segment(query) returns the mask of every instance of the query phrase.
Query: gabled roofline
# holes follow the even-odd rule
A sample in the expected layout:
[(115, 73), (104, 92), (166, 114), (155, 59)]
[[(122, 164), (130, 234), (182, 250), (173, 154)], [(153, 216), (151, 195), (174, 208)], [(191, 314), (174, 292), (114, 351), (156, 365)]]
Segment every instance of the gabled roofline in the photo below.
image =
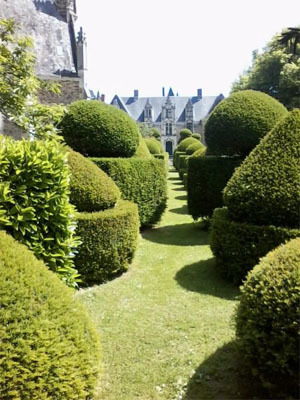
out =
[(111, 105), (113, 105), (114, 100), (117, 100), (118, 103), (120, 108), (121, 109), (126, 112), (126, 113), (130, 115), (126, 107), (121, 98), (117, 95), (115, 95), (112, 100), (110, 104)]

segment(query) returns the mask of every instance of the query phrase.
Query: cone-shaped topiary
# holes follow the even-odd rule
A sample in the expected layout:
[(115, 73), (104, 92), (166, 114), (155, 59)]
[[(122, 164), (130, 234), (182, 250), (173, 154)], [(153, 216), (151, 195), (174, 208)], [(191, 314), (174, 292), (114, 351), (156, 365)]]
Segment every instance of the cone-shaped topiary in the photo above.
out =
[(205, 126), (205, 139), (208, 149), (210, 155), (238, 155), (245, 157), (274, 126), (280, 119), (286, 115), (287, 111), (283, 105), (267, 94), (251, 90), (236, 92), (226, 99), (219, 103), (210, 115)]
[(164, 151), (162, 151), (162, 147), (160, 143), (154, 138), (144, 138), (145, 142), (151, 154), (160, 154)]
[(70, 202), (75, 205), (78, 211), (92, 212), (93, 211), (102, 211), (114, 207), (116, 203), (120, 198), (120, 192), (118, 187), (110, 177), (90, 160), (80, 154), (80, 153), (70, 150), (68, 157), (68, 163), (71, 171), (70, 186)]
[(19, 399), (44, 400), (48, 399), (67, 400), (79, 400), (92, 398), (97, 382), (99, 371), (100, 354), (99, 337), (83, 306), (74, 298), (72, 290), (68, 288), (50, 271), (46, 267), (42, 261), (38, 261), (34, 256), (25, 246), (15, 242), (13, 238), (1, 231), (0, 236), (0, 350), (0, 398), (8, 400)]
[(150, 153), (146, 143), (145, 142), (144, 138), (142, 137), (140, 133), (139, 132), (140, 140), (139, 145), (133, 157), (135, 157), (145, 159), (152, 159), (152, 157), (151, 153)]
[(130, 157), (134, 155), (138, 147), (140, 139), (138, 127), (134, 120), (129, 117), (126, 113), (117, 108), (103, 103), (99, 101), (92, 101), (80, 100), (73, 103), (69, 106), (68, 111), (60, 123), (60, 128), (67, 144), (73, 149), (87, 156), (102, 157)]
[(186, 154), (189, 155), (193, 155), (196, 151), (201, 150), (203, 151), (205, 148), (205, 147), (201, 142), (197, 140), (197, 144), (196, 142), (188, 146), (186, 150)]
[(236, 317), (237, 338), (243, 355), (250, 363), (257, 375), (266, 382), (275, 383), (269, 381), (269, 378), (289, 376), (294, 378), (297, 387), (299, 367), (299, 332), (300, 328), (299, 317), (300, 283), (300, 237), (277, 248), (266, 255), (260, 262), (248, 275), (246, 281), (241, 289), (241, 295)]
[(186, 150), (190, 145), (195, 143), (199, 143), (200, 142), (196, 139), (191, 137), (188, 137), (186, 138), (180, 142), (176, 148), (176, 151), (182, 151), (186, 152)]
[(259, 225), (269, 225), (293, 227), (298, 228), (300, 217), (300, 162), (300, 110), (295, 110), (291, 112), (279, 123), (273, 129), (250, 154), (236, 171), (228, 183), (224, 191), (224, 202), (228, 208), (230, 218), (237, 221), (253, 223)]

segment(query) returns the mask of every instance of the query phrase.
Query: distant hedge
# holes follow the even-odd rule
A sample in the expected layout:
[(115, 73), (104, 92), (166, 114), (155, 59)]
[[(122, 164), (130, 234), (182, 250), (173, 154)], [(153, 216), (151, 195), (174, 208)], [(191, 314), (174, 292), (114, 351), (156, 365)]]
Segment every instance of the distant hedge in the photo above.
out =
[(211, 238), (211, 249), (216, 257), (217, 267), (223, 275), (236, 283), (240, 283), (246, 276), (249, 271), (258, 263), (260, 258), (264, 256), (270, 251), (281, 244), (289, 240), (300, 236), (300, 229), (293, 229), (280, 227), (256, 225), (245, 223), (241, 223), (230, 220), (228, 216), (228, 210), (225, 208), (219, 208), (214, 211), (212, 223)]
[(245, 90), (233, 94), (219, 103), (210, 115), (205, 126), (205, 139), (208, 149), (208, 154), (213, 155), (238, 155), (244, 158), (275, 125), (277, 122), (287, 114), (286, 108), (280, 103), (272, 97), (264, 93), (251, 90)]
[(109, 175), (115, 182), (120, 189), (123, 199), (133, 201), (138, 205), (140, 221), (142, 226), (152, 225), (159, 221), (166, 207), (167, 199), (167, 192), (165, 166), (165, 161), (156, 159), (148, 160), (133, 158), (129, 159), (115, 158), (92, 158), (92, 161)]
[(180, 136), (179, 143), (183, 140), (187, 138), (192, 136), (192, 131), (190, 129), (184, 128), (180, 130), (179, 134)]
[(186, 152), (187, 148), (192, 144), (197, 143), (198, 145), (199, 141), (198, 140), (192, 137), (187, 137), (187, 138), (181, 141), (176, 148), (176, 151), (182, 151)]
[(83, 242), (75, 258), (75, 264), (81, 276), (84, 285), (98, 284), (114, 277), (127, 270), (128, 266), (133, 258), (137, 245), (139, 230), (139, 219), (137, 206), (131, 202), (120, 200), (116, 207), (105, 211), (90, 213), (81, 213), (77, 214), (78, 225), (75, 233), (80, 237)]
[(0, 398), (4, 400), (28, 399), (33, 400), (49, 399), (66, 400), (79, 400), (93, 398), (100, 370), (101, 349), (97, 332), (85, 309), (74, 296), (72, 290), (66, 287), (52, 272), (48, 270), (43, 262), (37, 260), (27, 247), (16, 242), (13, 238), (1, 231), (0, 236), (0, 358)]
[(194, 133), (191, 135), (194, 139), (195, 138), (200, 141), (201, 139), (201, 135), (198, 133)]
[(151, 154), (162, 154), (162, 147), (160, 142), (154, 138), (145, 138), (144, 140)]
[(188, 173), (187, 196), (189, 214), (196, 220), (201, 217), (211, 217), (215, 208), (222, 206), (222, 192), (233, 173), (235, 168), (239, 166), (242, 160), (236, 157), (225, 157), (209, 156), (203, 157), (190, 157), (188, 164)]
[(178, 170), (178, 165), (179, 157), (182, 155), (186, 155), (186, 152), (182, 151), (180, 151), (176, 150), (173, 155), (173, 163), (174, 167)]
[(205, 147), (199, 140), (198, 143), (194, 143), (188, 146), (186, 150), (186, 154), (189, 155), (191, 155), (198, 150), (206, 148)]
[(112, 106), (99, 101), (95, 101), (79, 100), (68, 106), (68, 111), (60, 123), (61, 132), (66, 142), (70, 147), (86, 156), (97, 157), (130, 157), (134, 155), (139, 145), (140, 136), (138, 127), (134, 120), (123, 111)]
[(243, 357), (250, 366), (254, 375), (271, 388), (289, 389), (289, 385), (297, 397), (299, 385), (299, 335), (300, 329), (299, 310), (300, 288), (300, 237), (280, 246), (266, 255), (248, 275), (246, 281), (241, 289), (241, 294), (236, 316), (236, 324), (237, 342)]
[(77, 211), (81, 212), (82, 211), (88, 212), (97, 211), (101, 211), (115, 206), (121, 195), (119, 189), (111, 178), (98, 167), (90, 160), (77, 152), (70, 150), (68, 154), (68, 163), (71, 171), (70, 186), (70, 202), (76, 206)]
[(150, 153), (145, 141), (144, 138), (143, 139), (140, 133), (139, 136), (139, 144), (137, 149), (134, 155), (132, 156), (134, 157), (146, 159), (152, 159), (152, 157), (151, 153)]

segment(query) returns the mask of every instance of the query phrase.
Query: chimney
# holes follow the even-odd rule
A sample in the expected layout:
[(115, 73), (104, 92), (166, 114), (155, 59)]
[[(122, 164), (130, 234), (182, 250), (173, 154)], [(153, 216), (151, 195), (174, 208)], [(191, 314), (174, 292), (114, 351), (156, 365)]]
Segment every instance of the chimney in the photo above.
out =
[(104, 104), (105, 102), (105, 94), (101, 94), (101, 100)]
[(197, 89), (197, 96), (198, 100), (201, 100), (202, 98), (202, 89)]
[(139, 96), (139, 91), (138, 90), (134, 90), (134, 101), (137, 101)]
[(166, 88), (162, 87), (162, 96), (165, 97), (165, 89)]

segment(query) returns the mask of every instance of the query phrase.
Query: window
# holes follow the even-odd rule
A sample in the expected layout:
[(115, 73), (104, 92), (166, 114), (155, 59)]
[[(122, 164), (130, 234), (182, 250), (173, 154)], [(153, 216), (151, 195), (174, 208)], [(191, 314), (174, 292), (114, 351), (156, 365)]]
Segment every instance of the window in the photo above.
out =
[(187, 128), (188, 129), (192, 131), (193, 133), (193, 122), (187, 122), (186, 126)]
[(171, 136), (172, 134), (172, 124), (170, 123), (166, 123), (165, 129), (165, 133), (167, 136)]
[(170, 109), (166, 109), (166, 118), (172, 118), (172, 110)]
[(146, 108), (145, 111), (145, 117), (148, 118), (152, 118), (152, 112), (151, 108)]

